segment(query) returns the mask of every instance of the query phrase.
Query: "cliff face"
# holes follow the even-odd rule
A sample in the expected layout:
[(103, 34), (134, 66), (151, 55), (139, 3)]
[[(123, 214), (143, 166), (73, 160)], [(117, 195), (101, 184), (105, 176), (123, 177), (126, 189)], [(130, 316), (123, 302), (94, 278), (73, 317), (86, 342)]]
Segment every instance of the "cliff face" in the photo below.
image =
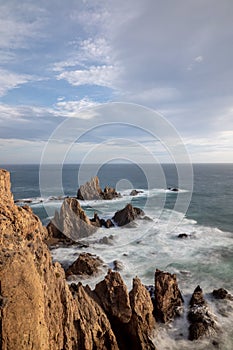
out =
[[(149, 297), (144, 287), (137, 280), (137, 288), (134, 281), (134, 291), (129, 296), (123, 282), (118, 275), (109, 275), (106, 287), (107, 294), (113, 303), (112, 310), (104, 311), (104, 302), (106, 295), (99, 293), (97, 301), (90, 290), (79, 284), (69, 288), (66, 282), (64, 271), (58, 263), (53, 263), (47, 246), (43, 241), (48, 235), (47, 231), (28, 206), (18, 207), (14, 204), (10, 188), (10, 176), (8, 172), (0, 169), (0, 239), (1, 243), (0, 254), (0, 324), (1, 328), (0, 339), (0, 347), (4, 350), (86, 350), (97, 349), (118, 350), (120, 342), (108, 315), (129, 312), (127, 320), (120, 320), (124, 323), (130, 321), (129, 328), (126, 333), (131, 334), (136, 340), (138, 349), (154, 349), (153, 344), (148, 341), (153, 324), (149, 321), (152, 316), (152, 306), (145, 310), (140, 300), (140, 295), (143, 295), (142, 301)], [(123, 291), (128, 305), (128, 310), (116, 310), (122, 305), (117, 303)], [(138, 329), (138, 339), (131, 329), (131, 324)], [(111, 290), (115, 291), (114, 298), (110, 298)], [(119, 285), (115, 289), (116, 279)], [(118, 296), (118, 291), (122, 292)]]

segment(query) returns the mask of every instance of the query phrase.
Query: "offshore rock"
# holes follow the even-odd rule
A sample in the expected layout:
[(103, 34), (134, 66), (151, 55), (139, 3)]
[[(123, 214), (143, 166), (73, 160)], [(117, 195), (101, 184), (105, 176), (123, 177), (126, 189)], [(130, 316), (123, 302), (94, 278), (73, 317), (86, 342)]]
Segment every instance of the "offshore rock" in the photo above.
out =
[(81, 238), (87, 237), (91, 235), (96, 231), (97, 227), (94, 226), (81, 207), (80, 204), (76, 198), (66, 198), (63, 202), (62, 207), (61, 205), (60, 213), (55, 213), (55, 215), (48, 227), (49, 232), (52, 237), (67, 238), (73, 241), (77, 241)]
[(98, 257), (89, 253), (81, 253), (76, 261), (68, 268), (66, 272), (66, 276), (75, 275), (86, 275), (90, 276), (96, 274), (100, 271), (100, 267), (103, 266), (103, 261)]
[(143, 191), (139, 191), (135, 189), (130, 192), (130, 196), (136, 196), (141, 193), (143, 193)]
[(175, 274), (171, 274), (167, 272), (160, 271), (159, 269), (156, 269), (155, 276), (154, 302), (154, 313), (156, 320), (166, 323), (172, 319), (176, 316), (179, 315), (183, 307), (183, 299), (180, 291), (178, 285)]
[(189, 340), (196, 340), (205, 336), (210, 337), (216, 335), (217, 327), (214, 315), (209, 312), (208, 306), (204, 298), (203, 292), (199, 285), (198, 285), (194, 291), (190, 301), (190, 308), (188, 314), (188, 319), (190, 323), (189, 330)]
[(90, 182), (87, 182), (79, 187), (77, 194), (77, 199), (84, 200), (101, 200), (99, 199), (109, 200), (120, 197), (122, 196), (114, 190), (116, 189), (106, 186), (103, 192), (99, 184), (99, 180), (97, 176), (96, 176), (92, 178)]
[(144, 215), (144, 213), (142, 209), (135, 207), (134, 208), (131, 204), (127, 204), (125, 208), (116, 212), (112, 219), (113, 219), (118, 226), (123, 226), (128, 224), (137, 218)]

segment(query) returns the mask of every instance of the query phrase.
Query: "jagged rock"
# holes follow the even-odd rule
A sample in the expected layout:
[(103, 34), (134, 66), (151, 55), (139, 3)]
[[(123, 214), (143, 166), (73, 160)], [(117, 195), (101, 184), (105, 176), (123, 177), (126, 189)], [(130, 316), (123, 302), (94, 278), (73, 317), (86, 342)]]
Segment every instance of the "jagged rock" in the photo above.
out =
[(91, 224), (96, 227), (101, 227), (103, 224), (102, 218), (101, 220), (96, 212), (95, 214), (94, 212), (94, 218), (92, 219), (90, 219)]
[(93, 200), (102, 199), (102, 194), (101, 196), (102, 191), (99, 184), (99, 180), (97, 176), (96, 176), (92, 178), (90, 182), (87, 182), (79, 187), (77, 194), (77, 199), (84, 200)]
[(100, 189), (99, 180), (97, 176), (96, 176), (92, 178), (90, 182), (87, 182), (79, 187), (77, 194), (77, 199), (84, 200), (97, 200), (101, 199), (108, 200), (112, 200), (110, 199), (121, 197), (121, 195), (114, 190), (116, 189), (106, 186), (103, 192), (101, 188)]
[(48, 226), (49, 231), (51, 236), (61, 238), (67, 238), (73, 241), (77, 241), (81, 238), (87, 237), (96, 232), (96, 227), (94, 226), (81, 207), (80, 204), (76, 198), (66, 198), (63, 202), (60, 211), (59, 215), (55, 213), (54, 218)]
[(137, 218), (144, 215), (144, 213), (142, 209), (135, 207), (134, 208), (131, 204), (127, 204), (125, 208), (116, 212), (112, 219), (115, 221), (118, 226), (123, 226), (128, 224)]
[(134, 191), (133, 189), (130, 193), (130, 196), (135, 196), (141, 193), (143, 193), (143, 191), (139, 191), (134, 189)]
[(98, 273), (100, 269), (100, 268), (103, 264), (103, 261), (98, 257), (89, 253), (81, 253), (76, 261), (68, 268), (66, 272), (66, 276), (75, 275), (93, 275)]
[(121, 196), (120, 194), (115, 191), (115, 189), (107, 186), (103, 189), (105, 190), (101, 193), (103, 199), (106, 200), (111, 200), (115, 198), (120, 198)]
[(101, 307), (90, 297), (83, 287), (81, 283), (72, 288), (74, 297), (76, 301), (77, 305), (79, 305), (77, 313), (75, 322), (75, 326), (77, 333), (78, 338), (77, 341), (79, 345), (76, 349), (81, 350), (90, 350), (94, 349), (98, 350), (119, 350), (115, 335), (112, 330), (111, 325), (106, 315), (103, 311)]
[(130, 303), (132, 311), (132, 316), (127, 326), (127, 331), (132, 349), (137, 350), (141, 350), (156, 349), (150, 337), (155, 326), (155, 320), (153, 316), (153, 304), (151, 300), (150, 295), (145, 286), (141, 283), (140, 279), (136, 277), (133, 281), (133, 288), (129, 294), (130, 298)]
[(159, 271), (161, 270), (156, 269), (155, 276), (154, 304), (154, 312), (156, 320), (158, 320), (165, 323), (170, 320), (175, 316), (179, 315), (183, 305), (183, 299), (177, 283), (176, 276), (175, 274), (171, 274), (167, 272)]
[(216, 335), (217, 328), (214, 316), (210, 312), (208, 308), (207, 304), (204, 298), (203, 292), (199, 285), (198, 285), (194, 291), (190, 301), (190, 308), (188, 314), (188, 318), (190, 322), (189, 331), (189, 340), (196, 340), (204, 336), (208, 336), (208, 337)]
[(107, 219), (105, 222), (104, 226), (107, 228), (114, 227), (114, 225), (112, 221), (110, 220), (112, 219)]
[(98, 283), (95, 288), (94, 292), (97, 297), (100, 304), (110, 319), (111, 320), (112, 318), (117, 319), (121, 323), (128, 323), (132, 315), (132, 311), (131, 310), (129, 297), (126, 285), (124, 283), (119, 273), (109, 270), (107, 275), (104, 280)]

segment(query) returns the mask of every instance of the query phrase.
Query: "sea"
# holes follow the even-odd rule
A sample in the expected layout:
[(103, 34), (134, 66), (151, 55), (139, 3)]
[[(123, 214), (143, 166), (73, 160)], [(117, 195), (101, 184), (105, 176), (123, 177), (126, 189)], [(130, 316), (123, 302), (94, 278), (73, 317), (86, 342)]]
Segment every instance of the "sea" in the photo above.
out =
[[(103, 278), (109, 268), (113, 267), (116, 259), (121, 267), (120, 273), (130, 291), (133, 277), (138, 276), (145, 285), (153, 285), (155, 268), (176, 274), (187, 307), (192, 293), (197, 285), (201, 285), (210, 309), (216, 316), (221, 331), (215, 344), (208, 339), (191, 342), (187, 340), (188, 332), (187, 311), (174, 322), (167, 325), (159, 325), (159, 331), (154, 340), (158, 349), (212, 349), (233, 350), (233, 301), (214, 302), (211, 295), (212, 289), (225, 288), (233, 295), (233, 164), (192, 164), (192, 174), (184, 171), (180, 182), (180, 171), (175, 164), (164, 164), (160, 165), (144, 164), (140, 165), (128, 163), (121, 164), (109, 163), (101, 165), (88, 164), (84, 166), (72, 164), (56, 165), (47, 165), (46, 170), (37, 165), (7, 165), (3, 167), (11, 172), (12, 193), (19, 206), (27, 203), (46, 225), (61, 206), (65, 196), (76, 196), (78, 187), (96, 174), (99, 178), (101, 187), (109, 186), (113, 187), (122, 194), (122, 198), (105, 201), (79, 201), (90, 218), (96, 212), (105, 219), (112, 217), (116, 211), (125, 207), (129, 203), (144, 210), (146, 218), (137, 220), (128, 227), (101, 228), (93, 235), (83, 240), (83, 248), (77, 246), (55, 248), (51, 251), (54, 261), (58, 261), (65, 267), (69, 266), (81, 252), (89, 252), (98, 256), (104, 261), (105, 265), (99, 276), (83, 280), (82, 284), (88, 284), (92, 287)], [(133, 188), (140, 192), (137, 196), (130, 195)], [(109, 237), (107, 244), (103, 243), (102, 237)], [(179, 238), (178, 234), (186, 234), (186, 238)]]

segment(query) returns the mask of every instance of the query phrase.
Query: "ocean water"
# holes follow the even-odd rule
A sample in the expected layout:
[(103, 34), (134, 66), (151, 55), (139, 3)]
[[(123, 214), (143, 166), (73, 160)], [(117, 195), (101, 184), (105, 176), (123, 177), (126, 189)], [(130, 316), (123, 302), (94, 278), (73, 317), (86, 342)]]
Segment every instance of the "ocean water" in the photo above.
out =
[[(217, 304), (212, 301), (210, 294), (213, 289), (223, 287), (233, 294), (233, 164), (194, 164), (192, 186), (190, 186), (190, 178), (183, 177), (182, 182), (175, 166), (166, 164), (161, 166), (126, 164), (107, 164), (97, 168), (93, 165), (86, 165), (83, 169), (75, 165), (64, 165), (61, 174), (61, 178), (56, 176), (60, 169), (55, 165), (48, 166), (44, 177), (47, 181), (42, 178), (37, 165), (10, 165), (4, 167), (11, 171), (12, 191), (16, 200), (29, 199), (29, 204), (45, 225), (53, 215), (55, 210), (61, 206), (62, 201), (59, 196), (76, 196), (78, 185), (90, 179), (91, 176), (98, 175), (102, 187), (107, 185), (112, 186), (122, 193), (122, 198), (110, 201), (85, 201), (81, 203), (88, 215), (92, 216), (97, 211), (100, 217), (111, 218), (117, 210), (122, 209), (129, 201), (135, 206), (141, 207), (145, 212), (149, 220), (136, 220), (130, 228), (123, 228), (100, 229), (92, 236), (87, 239), (89, 247), (84, 249), (74, 247), (53, 249), (52, 254), (54, 259), (67, 266), (73, 262), (81, 251), (87, 251), (101, 257), (106, 265), (102, 273), (97, 277), (83, 281), (92, 287), (103, 278), (108, 268), (113, 266), (113, 260), (118, 260), (123, 264), (121, 274), (130, 290), (133, 277), (137, 275), (145, 284), (153, 284), (154, 272), (156, 268), (176, 273), (180, 288), (187, 304), (192, 292), (198, 284), (202, 287), (210, 307), (217, 316), (222, 329), (221, 336), (218, 340), (220, 349), (233, 350), (233, 302), (227, 301)], [(159, 335), (156, 339), (157, 349), (216, 349), (214, 345), (206, 339), (192, 343), (187, 340), (187, 323), (185, 315), (170, 325), (162, 326)], [(105, 236), (112, 236), (111, 244), (102, 244), (98, 241)], [(142, 193), (135, 197), (130, 196), (131, 189), (140, 189)], [(177, 237), (181, 232), (188, 235), (188, 239), (181, 239)], [(169, 191), (167, 187), (180, 187), (178, 192)], [(175, 206), (178, 201), (182, 204)]]

